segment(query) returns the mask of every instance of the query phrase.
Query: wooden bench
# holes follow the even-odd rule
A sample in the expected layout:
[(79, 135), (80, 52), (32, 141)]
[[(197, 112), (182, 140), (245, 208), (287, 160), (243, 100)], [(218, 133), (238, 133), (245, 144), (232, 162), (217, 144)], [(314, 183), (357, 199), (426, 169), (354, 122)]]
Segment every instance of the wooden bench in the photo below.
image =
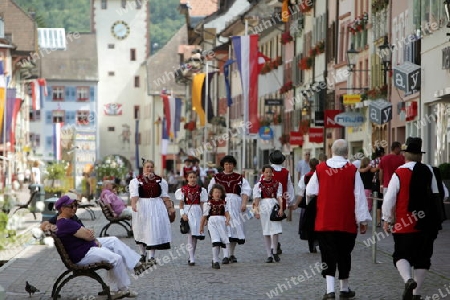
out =
[(97, 271), (101, 269), (109, 270), (113, 268), (112, 264), (104, 262), (86, 265), (84, 266), (79, 266), (75, 264), (70, 260), (69, 256), (64, 247), (60, 239), (53, 233), (50, 235), (53, 237), (55, 246), (59, 254), (62, 261), (67, 269), (58, 277), (53, 286), (51, 296), (53, 300), (57, 300), (60, 296), (60, 292), (63, 286), (69, 282), (73, 278), (81, 276), (86, 276), (94, 279), (101, 284), (103, 290), (98, 294), (106, 295), (108, 300), (112, 300), (109, 287), (98, 274)]
[(100, 206), (105, 217), (109, 222), (109, 223), (104, 226), (100, 232), (100, 237), (108, 236), (107, 231), (111, 225), (116, 224), (121, 226), (125, 229), (127, 233), (127, 237), (131, 237), (134, 235), (133, 234), (130, 222), (131, 220), (131, 216), (123, 217), (117, 216), (119, 217), (115, 217), (112, 211), (100, 200), (98, 203)]

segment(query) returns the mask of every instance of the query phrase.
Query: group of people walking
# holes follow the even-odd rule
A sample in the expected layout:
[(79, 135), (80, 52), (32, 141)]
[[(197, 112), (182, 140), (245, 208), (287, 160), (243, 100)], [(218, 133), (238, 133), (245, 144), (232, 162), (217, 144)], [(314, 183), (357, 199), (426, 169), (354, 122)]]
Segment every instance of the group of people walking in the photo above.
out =
[[(310, 252), (316, 253), (318, 244), (323, 266), (322, 274), (326, 280), (326, 292), (322, 299), (336, 299), (335, 286), (336, 270), (339, 274), (339, 299), (352, 299), (357, 294), (348, 286), (351, 267), (351, 255), (358, 233), (365, 234), (371, 218), (365, 185), (359, 170), (369, 168), (363, 163), (359, 168), (348, 160), (348, 142), (341, 139), (334, 142), (331, 149), (332, 155), (331, 159), (322, 158), (322, 162), (314, 158), (307, 161), (310, 168), (299, 180), (299, 197), (295, 198), (294, 189), (289, 171), (282, 166), (285, 157), (279, 150), (270, 154), (270, 163), (261, 168), (262, 175), (252, 189), (248, 181), (240, 174), (234, 171), (238, 161), (232, 156), (224, 156), (220, 163), (223, 171), (214, 175), (206, 188), (199, 185), (197, 170), (186, 170), (187, 183), (175, 192), (175, 198), (179, 201), (180, 217), (190, 225), (187, 233), (189, 257), (187, 263), (190, 267), (195, 265), (197, 242), (205, 239), (205, 226), (207, 226), (212, 246), (212, 269), (220, 269), (221, 264), (238, 263), (237, 245), (243, 245), (246, 241), (244, 222), (248, 213), (247, 202), (253, 197), (253, 214), (261, 223), (264, 244), (267, 256), (265, 263), (279, 262), (281, 251), (279, 237), (282, 232), (282, 222), (287, 208), (294, 209), (302, 206), (300, 232), (308, 242)], [(439, 185), (432, 168), (421, 163), (422, 152), (420, 138), (408, 139), (404, 151), (405, 163), (389, 172), (378, 166), (382, 171), (384, 198), (382, 209), (384, 230), (393, 232), (395, 246), (394, 263), (405, 283), (402, 299), (411, 300), (421, 299), (420, 292), (433, 251), (433, 244), (443, 218)], [(143, 173), (130, 181), (130, 191), (134, 237), (140, 257), (140, 263), (134, 257), (132, 262), (127, 262), (128, 267), (134, 266), (140, 269), (156, 264), (156, 250), (165, 250), (171, 247), (171, 226), (175, 213), (173, 201), (169, 198), (167, 181), (154, 173), (154, 162), (148, 160), (143, 163)], [(58, 235), (78, 233), (81, 227), (73, 222), (69, 228), (64, 220), (57, 222), (68, 230), (58, 231)], [(88, 231), (81, 238), (90, 241), (86, 248), (100, 246)], [(72, 208), (72, 201), (64, 198), (60, 207)], [(125, 295), (134, 296), (133, 292), (126, 290), (126, 280), (123, 288)], [(62, 217), (69, 218), (75, 212), (67, 210)], [(87, 260), (80, 256), (79, 264)], [(218, 258), (223, 248), (222, 259)], [(411, 266), (416, 270), (412, 275)], [(73, 242), (69, 237), (68, 244)]]

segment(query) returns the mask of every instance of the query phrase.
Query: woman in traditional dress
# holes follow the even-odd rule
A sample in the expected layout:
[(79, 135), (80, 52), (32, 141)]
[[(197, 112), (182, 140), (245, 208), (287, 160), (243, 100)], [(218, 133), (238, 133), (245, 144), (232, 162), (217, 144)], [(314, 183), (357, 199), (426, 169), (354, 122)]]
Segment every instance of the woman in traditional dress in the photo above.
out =
[(206, 190), (197, 184), (197, 175), (195, 171), (191, 171), (187, 174), (188, 184), (179, 189), (175, 193), (175, 198), (179, 200), (180, 214), (184, 221), (188, 221), (190, 230), (188, 233), (188, 244), (191, 245), (188, 249), (189, 255), (188, 266), (195, 266), (195, 255), (197, 240), (202, 240), (206, 237), (202, 234), (200, 234), (200, 224), (202, 216), (202, 204), (208, 200), (208, 194)]
[(163, 250), (170, 249), (171, 235), (171, 229), (169, 215), (173, 215), (175, 212), (173, 204), (168, 195), (168, 184), (164, 179), (154, 173), (154, 162), (150, 160), (146, 160), (143, 164), (143, 174), (131, 180), (130, 185), (131, 206), (133, 211), (132, 218), (132, 224), (135, 240), (139, 248), (143, 261), (147, 260), (147, 250), (149, 250), (149, 262), (156, 264), (155, 255), (156, 250)]
[(281, 221), (271, 221), (270, 218), (271, 213), (275, 205), (278, 204), (280, 208), (278, 212), (279, 217), (283, 215), (283, 211), (281, 208), (283, 204), (282, 193), (282, 184), (274, 179), (273, 178), (273, 168), (269, 165), (264, 165), (262, 168), (263, 178), (254, 186), (253, 193), (255, 216), (257, 219), (261, 219), (262, 230), (265, 241), (265, 245), (268, 258), (266, 259), (266, 263), (279, 262), (280, 258), (277, 253), (278, 239), (278, 235), (282, 233), (282, 225)]
[(211, 180), (208, 187), (209, 193), (214, 184), (220, 184), (225, 188), (227, 205), (229, 205), (229, 210), (231, 221), (228, 227), (228, 232), (230, 244), (229, 245), (229, 251), (230, 257), (224, 257), (222, 263), (226, 264), (230, 262), (236, 263), (238, 259), (234, 256), (236, 244), (245, 244), (244, 220), (249, 219), (243, 214), (247, 209), (247, 202), (251, 192), (252, 192), (251, 188), (247, 180), (241, 175), (233, 171), (237, 164), (236, 159), (232, 156), (224, 156), (220, 162), (223, 171), (215, 175)]

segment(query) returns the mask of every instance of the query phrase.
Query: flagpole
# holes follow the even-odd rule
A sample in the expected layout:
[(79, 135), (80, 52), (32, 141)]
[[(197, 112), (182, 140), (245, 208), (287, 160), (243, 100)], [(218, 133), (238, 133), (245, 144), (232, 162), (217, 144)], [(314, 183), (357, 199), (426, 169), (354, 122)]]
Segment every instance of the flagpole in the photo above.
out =
[(204, 149), (203, 156), (203, 164), (205, 169), (206, 169), (207, 161), (207, 151), (208, 151), (206, 146), (207, 142), (207, 134), (208, 114), (208, 107), (209, 103), (208, 99), (209, 95), (209, 65), (207, 60), (205, 63), (205, 91), (205, 119), (204, 134), (204, 138), (203, 151)]
[[(3, 77), (4, 82), (3, 83), (5, 87), (3, 98), (3, 99), (0, 100), (3, 102), (3, 157), (4, 155), (3, 164), (4, 188), (5, 186), (6, 188), (8, 178), (7, 174), (6, 163), (7, 154), (6, 141), (6, 113), (7, 91), (8, 89), (6, 80), (6, 76)], [(3, 68), (3, 74), (4, 76), (4, 71), (6, 67), (6, 60), (3, 60), (3, 56), (2, 54)]]
[[(230, 132), (230, 114), (231, 106), (228, 105), (228, 97), (227, 100), (227, 108), (226, 127), (226, 131), (228, 135)], [(227, 153), (230, 153), (230, 147), (231, 141), (230, 137), (227, 141)], [(229, 46), (228, 56), (228, 60), (232, 59), (231, 58), (231, 47), (232, 49), (231, 42)], [(229, 78), (231, 73), (231, 72), (228, 71), (228, 72)], [(229, 95), (231, 98), (231, 87), (230, 90), (230, 95)], [(228, 69), (229, 71), (231, 66), (229, 66)], [(225, 73), (224, 71), (224, 75), (225, 77)], [(214, 163), (216, 163), (215, 161)]]
[[(243, 96), (244, 102), (244, 127), (242, 132), (243, 146), (242, 162), (241, 173), (244, 173), (246, 158), (246, 135), (247, 129), (248, 115), (249, 95), (248, 91), (244, 93), (244, 98)], [(245, 36), (249, 35), (248, 34), (248, 21), (249, 20), (245, 19)], [(247, 87), (250, 88), (252, 87)]]

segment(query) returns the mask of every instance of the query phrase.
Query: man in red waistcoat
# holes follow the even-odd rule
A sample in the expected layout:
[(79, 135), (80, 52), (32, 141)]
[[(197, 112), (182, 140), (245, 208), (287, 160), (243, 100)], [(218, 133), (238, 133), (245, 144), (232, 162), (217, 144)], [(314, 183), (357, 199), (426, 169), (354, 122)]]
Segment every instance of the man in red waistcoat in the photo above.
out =
[[(393, 256), (393, 262), (405, 283), (402, 300), (421, 300), (420, 291), (427, 272), (431, 265), (431, 257), (433, 253), (433, 243), (437, 236), (438, 230), (442, 229), (441, 224), (443, 219), (440, 202), (439, 192), (436, 179), (430, 166), (421, 163), (423, 153), (421, 150), (422, 142), (421, 138), (408, 138), (405, 153), (405, 163), (396, 170), (392, 176), (383, 200), (382, 210), (384, 221), (383, 227), (386, 232), (392, 231), (395, 245)], [(414, 267), (414, 279), (411, 273), (411, 267)]]
[[(289, 204), (289, 206), (295, 201), (295, 197), (293, 185), (291, 178), (290, 173), (288, 169), (282, 166), (282, 165), (285, 160), (285, 157), (280, 150), (274, 150), (269, 156), (269, 160), (273, 169), (273, 179), (281, 183), (282, 184), (282, 188), (283, 212)], [(277, 254), (281, 254), (282, 252), (281, 247), (281, 243), (278, 243)]]
[(348, 144), (346, 140), (340, 139), (334, 142), (332, 146), (332, 158), (318, 165), (306, 188), (307, 204), (312, 196), (317, 196), (317, 208), (315, 224), (315, 229), (321, 253), (322, 263), (322, 274), (326, 279), (327, 291), (322, 299), (335, 299), (335, 281), (336, 265), (339, 272), (339, 278), (340, 288), (339, 299), (350, 299), (355, 297), (355, 292), (350, 290), (348, 282), (351, 266), (351, 253), (354, 247), (358, 226), (361, 234), (366, 232), (368, 223), (371, 219), (365, 195), (363, 183), (356, 167), (347, 160), (348, 152)]

